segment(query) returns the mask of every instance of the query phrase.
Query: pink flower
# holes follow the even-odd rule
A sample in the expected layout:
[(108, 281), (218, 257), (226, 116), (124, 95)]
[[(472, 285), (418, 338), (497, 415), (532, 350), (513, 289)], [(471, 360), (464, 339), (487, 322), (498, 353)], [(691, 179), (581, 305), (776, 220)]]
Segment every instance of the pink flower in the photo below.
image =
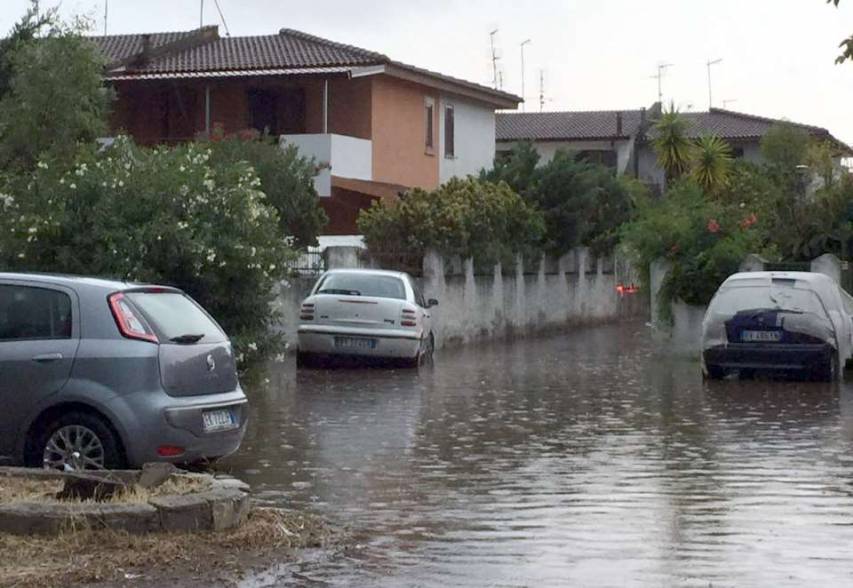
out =
[(707, 230), (710, 232), (715, 234), (719, 232), (721, 228), (719, 223), (714, 219), (710, 219), (708, 222), (707, 226)]

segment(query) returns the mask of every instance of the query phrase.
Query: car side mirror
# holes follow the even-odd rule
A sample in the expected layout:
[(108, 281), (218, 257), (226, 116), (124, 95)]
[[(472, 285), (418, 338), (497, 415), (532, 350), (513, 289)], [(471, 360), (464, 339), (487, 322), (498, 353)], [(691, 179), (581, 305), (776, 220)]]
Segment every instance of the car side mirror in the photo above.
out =
[(439, 303), (437, 299), (429, 299), (427, 302), (427, 308), (430, 308), (435, 307), (439, 305)]

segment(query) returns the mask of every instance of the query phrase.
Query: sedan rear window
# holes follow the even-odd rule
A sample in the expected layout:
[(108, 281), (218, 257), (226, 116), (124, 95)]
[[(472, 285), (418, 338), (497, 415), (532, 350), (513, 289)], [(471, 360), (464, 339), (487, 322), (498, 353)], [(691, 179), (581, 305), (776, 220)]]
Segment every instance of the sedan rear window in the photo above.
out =
[(316, 289), (316, 294), (362, 296), (406, 300), (406, 293), (403, 281), (399, 278), (391, 276), (372, 274), (342, 273), (334, 273), (326, 275)]
[(169, 341), (177, 343), (218, 343), (228, 339), (219, 328), (197, 304), (184, 294), (173, 292), (128, 292), (125, 296), (131, 300), (157, 332), (162, 342)]
[(823, 316), (824, 312), (823, 306), (814, 291), (795, 287), (775, 281), (772, 286), (740, 287), (735, 287), (723, 289), (712, 302), (711, 311), (720, 314), (733, 315), (740, 311), (765, 309), (782, 310), (815, 314)]

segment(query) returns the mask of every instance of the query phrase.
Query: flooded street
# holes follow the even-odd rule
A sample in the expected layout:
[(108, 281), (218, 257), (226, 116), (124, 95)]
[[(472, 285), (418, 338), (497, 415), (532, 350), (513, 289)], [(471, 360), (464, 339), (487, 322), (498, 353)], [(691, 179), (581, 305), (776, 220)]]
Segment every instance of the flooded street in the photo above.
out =
[(251, 388), (252, 424), (241, 452), (225, 466), (252, 485), (261, 502), (311, 510), (353, 530), (361, 547), (342, 555), (316, 555), (297, 565), (284, 565), (248, 580), (246, 585), (419, 586), (753, 586), (852, 585), (853, 572), (853, 385), (753, 381), (703, 384), (698, 364), (659, 356), (642, 323), (579, 330), (567, 335), (452, 350), (437, 354), (435, 366), (418, 372), (374, 369), (299, 372), (291, 362), (271, 367), (267, 383)]

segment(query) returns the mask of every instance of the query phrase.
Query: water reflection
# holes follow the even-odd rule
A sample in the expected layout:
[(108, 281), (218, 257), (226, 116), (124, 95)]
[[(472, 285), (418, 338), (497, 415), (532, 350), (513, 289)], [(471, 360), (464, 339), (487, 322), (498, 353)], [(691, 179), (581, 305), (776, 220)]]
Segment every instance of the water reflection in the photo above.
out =
[(567, 336), (456, 350), (440, 355), (431, 371), (351, 370), (296, 372), (291, 364), (270, 367), (267, 384), (251, 389), (253, 420), (242, 451), (228, 463), (234, 472), (252, 483), (263, 501), (312, 509), (361, 533), (366, 547), (356, 557), (321, 557), (269, 571), (249, 584), (318, 580), (335, 585), (497, 585), (501, 586), (590, 585), (757, 585), (848, 584), (853, 578), (853, 559), (847, 547), (853, 539), (853, 453), (853, 387), (808, 383), (754, 381), (702, 383), (696, 364), (657, 355), (642, 324), (580, 330)]

